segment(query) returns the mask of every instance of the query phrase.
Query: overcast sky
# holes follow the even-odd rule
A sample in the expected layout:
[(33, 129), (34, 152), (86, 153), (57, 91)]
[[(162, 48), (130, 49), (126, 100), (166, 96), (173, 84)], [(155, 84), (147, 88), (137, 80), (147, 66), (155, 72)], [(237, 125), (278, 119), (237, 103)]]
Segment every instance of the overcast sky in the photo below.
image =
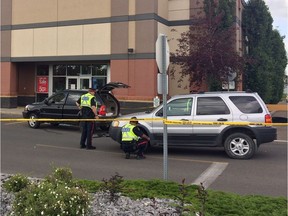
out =
[[(274, 29), (278, 29), (281, 35), (281, 36), (285, 36), (284, 43), (285, 41), (286, 52), (288, 56), (288, 52), (288, 8), (288, 0), (264, 0), (266, 4), (269, 8), (269, 10), (274, 21), (273, 24)], [(286, 67), (286, 73), (288, 76), (288, 67)]]

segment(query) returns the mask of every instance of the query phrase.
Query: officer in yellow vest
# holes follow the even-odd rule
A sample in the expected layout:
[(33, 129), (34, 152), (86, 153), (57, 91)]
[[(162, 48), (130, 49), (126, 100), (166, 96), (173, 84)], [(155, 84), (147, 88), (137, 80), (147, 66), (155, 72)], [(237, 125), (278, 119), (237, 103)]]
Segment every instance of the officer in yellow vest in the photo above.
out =
[(130, 154), (132, 153), (136, 153), (137, 154), (136, 158), (139, 159), (145, 159), (144, 152), (150, 139), (147, 135), (143, 133), (139, 127), (137, 126), (138, 122), (137, 118), (136, 117), (132, 117), (129, 123), (128, 123), (122, 127), (122, 143), (121, 141), (122, 148), (125, 153), (125, 158), (128, 159), (130, 158)]
[[(76, 104), (81, 110), (81, 118), (84, 119), (93, 119), (98, 118), (97, 111), (97, 105), (95, 97), (95, 92), (97, 91), (93, 88), (89, 88), (88, 93), (85, 94), (80, 97), (76, 103)], [(82, 123), (81, 121), (82, 127), (82, 132), (80, 142), (80, 148), (85, 148), (89, 150), (94, 149), (96, 149), (96, 147), (92, 146), (92, 139), (94, 131), (94, 126), (95, 122), (93, 121), (83, 121)]]

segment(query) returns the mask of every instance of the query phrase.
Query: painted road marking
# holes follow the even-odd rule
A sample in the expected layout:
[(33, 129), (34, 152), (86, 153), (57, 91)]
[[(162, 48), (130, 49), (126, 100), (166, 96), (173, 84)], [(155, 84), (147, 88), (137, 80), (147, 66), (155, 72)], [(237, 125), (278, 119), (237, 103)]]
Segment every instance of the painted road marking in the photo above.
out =
[[(24, 122), (9, 122), (11, 123), (7, 123), (4, 125), (9, 125), (22, 124)], [(26, 123), (25, 121), (24, 123)]]
[[(189, 162), (204, 163), (212, 163), (192, 184), (200, 185), (201, 182), (205, 188), (206, 189), (220, 176), (228, 165), (230, 163), (223, 162), (219, 162), (203, 160), (194, 160), (181, 158), (169, 157), (169, 160), (185, 161)], [(41, 144), (37, 144), (33, 147), (35, 148), (40, 147), (53, 148), (74, 150), (78, 150), (83, 151), (83, 149), (78, 148), (64, 147), (49, 145)], [(118, 153), (103, 151), (96, 150), (94, 151), (88, 151), (86, 152), (102, 153), (106, 153), (118, 155), (124, 153)], [(149, 158), (160, 159), (164, 157), (150, 156), (149, 157)]]
[(288, 141), (288, 140), (274, 140), (274, 142), (287, 143)]
[(228, 164), (229, 163), (222, 163), (214, 162), (195, 180), (192, 184), (200, 185), (202, 182), (202, 184), (206, 190), (218, 177), (218, 176), (222, 174), (222, 173), (226, 168)]
[[(226, 162), (219, 162), (203, 160), (199, 160), (183, 158), (178, 158), (170, 156), (169, 157), (168, 159), (170, 160), (185, 161), (189, 162), (206, 163), (210, 163), (208, 164), (215, 163), (219, 164), (223, 163), (226, 164)], [(57, 146), (45, 144), (37, 144), (33, 147), (35, 148), (39, 147), (54, 148), (70, 150), (83, 151), (83, 149), (70, 147)], [(93, 151), (88, 151), (91, 152), (99, 152), (113, 154), (123, 154), (123, 152), (118, 152), (120, 153), (98, 150), (97, 148)], [(164, 158), (162, 157), (164, 156), (153, 156), (149, 155), (149, 158), (160, 159)]]

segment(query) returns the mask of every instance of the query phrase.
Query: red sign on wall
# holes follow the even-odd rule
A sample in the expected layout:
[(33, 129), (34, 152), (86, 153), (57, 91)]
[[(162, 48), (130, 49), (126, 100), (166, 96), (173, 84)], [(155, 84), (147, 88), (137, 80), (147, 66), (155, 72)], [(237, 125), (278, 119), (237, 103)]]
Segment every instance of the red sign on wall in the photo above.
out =
[(42, 77), (37, 77), (37, 93), (48, 93), (48, 77), (40, 76)]

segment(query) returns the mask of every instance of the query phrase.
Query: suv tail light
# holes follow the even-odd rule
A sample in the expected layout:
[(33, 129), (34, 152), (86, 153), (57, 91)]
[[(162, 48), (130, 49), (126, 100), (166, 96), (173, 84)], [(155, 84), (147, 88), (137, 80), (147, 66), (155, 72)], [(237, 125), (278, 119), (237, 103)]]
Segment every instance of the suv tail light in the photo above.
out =
[(104, 116), (106, 116), (106, 106), (105, 105), (101, 105), (101, 107), (99, 109), (99, 115)]
[(272, 123), (272, 118), (270, 114), (266, 114), (265, 117), (265, 123)]

